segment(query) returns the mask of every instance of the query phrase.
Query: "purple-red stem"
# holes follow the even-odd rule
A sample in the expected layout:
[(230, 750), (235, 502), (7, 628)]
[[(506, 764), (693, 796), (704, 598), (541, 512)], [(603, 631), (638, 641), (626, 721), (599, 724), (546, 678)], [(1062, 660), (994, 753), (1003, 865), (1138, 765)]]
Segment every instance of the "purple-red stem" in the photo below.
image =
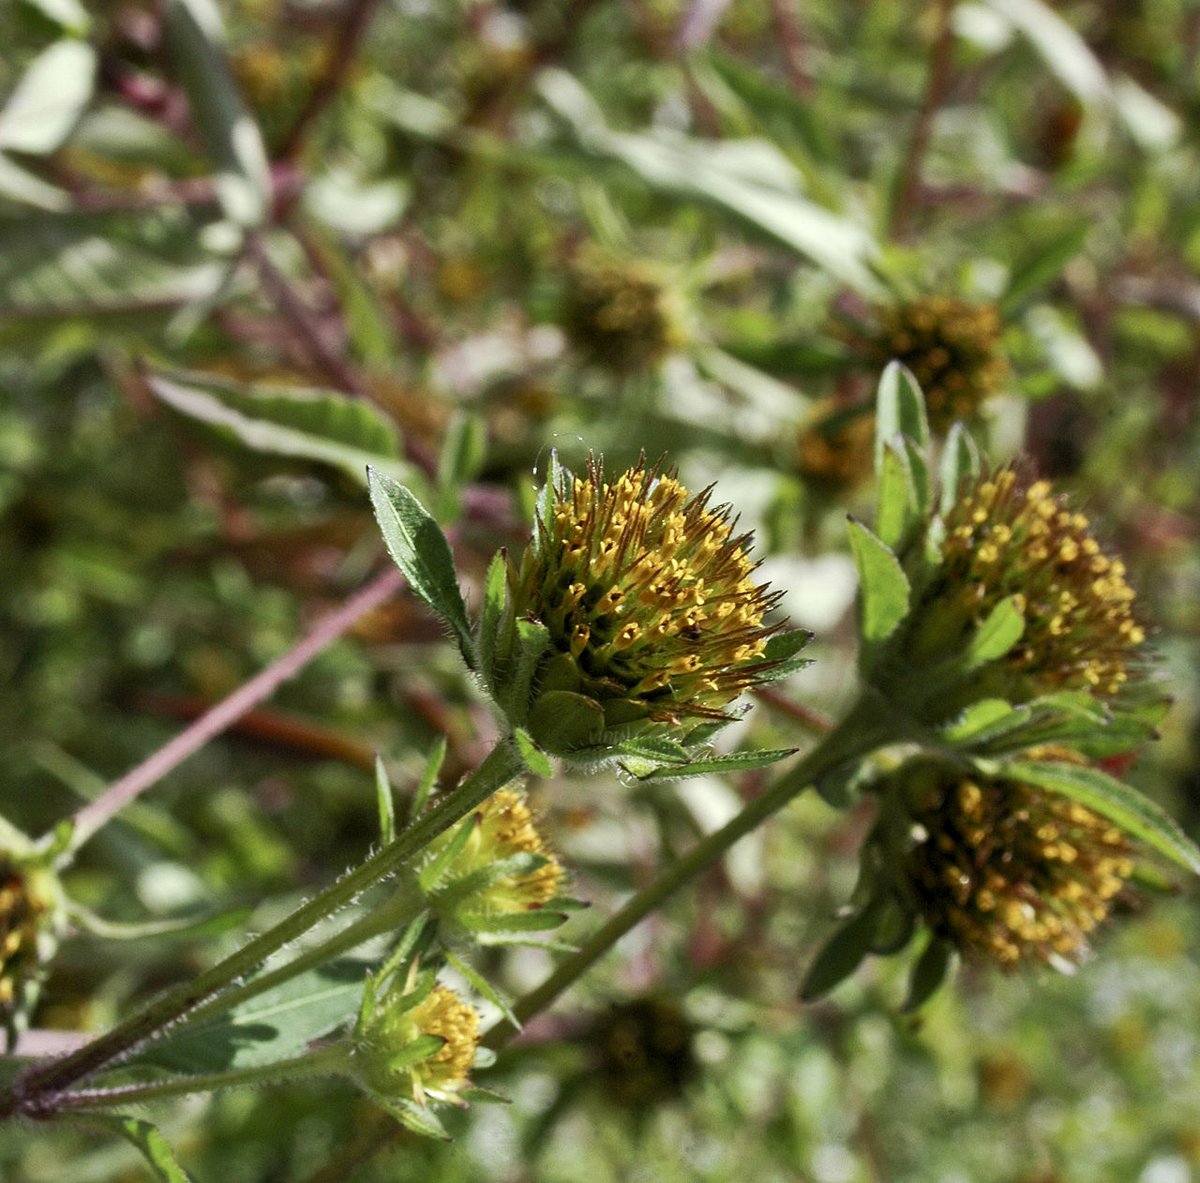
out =
[(389, 567), (341, 606), (321, 619), (297, 645), (219, 703), (75, 814), (75, 846), (82, 844), (118, 812), (270, 695), (284, 682), (294, 676), (317, 655), (360, 619), (398, 591), (403, 584), (403, 577), (396, 568)]

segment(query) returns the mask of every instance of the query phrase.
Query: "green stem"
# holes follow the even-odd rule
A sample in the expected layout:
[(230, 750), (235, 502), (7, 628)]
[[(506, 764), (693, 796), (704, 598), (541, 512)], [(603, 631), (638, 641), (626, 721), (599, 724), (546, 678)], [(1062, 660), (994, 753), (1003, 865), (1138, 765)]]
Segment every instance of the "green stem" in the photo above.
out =
[[(823, 776), (899, 738), (894, 713), (885, 709), (872, 692), (868, 692), (833, 731), (811, 752), (720, 829), (708, 835), (671, 866), (658, 879), (632, 897), (541, 984), (514, 1004), (513, 1013), (522, 1024), (545, 1009), (581, 976), (622, 937), (675, 892), (721, 857), (738, 841)], [(503, 1046), (517, 1033), (512, 1024), (502, 1020), (488, 1034), (483, 1044), (494, 1049)]]
[(197, 1023), (215, 1013), (224, 1013), (245, 1002), (304, 972), (389, 931), (400, 931), (426, 907), (424, 898), (414, 891), (400, 890), (384, 903), (359, 919), (328, 940), (311, 948), (285, 964), (216, 995), (189, 1012), (174, 1030)]
[(391, 842), (284, 919), (199, 976), (174, 987), (134, 1015), (66, 1057), (32, 1069), (17, 1080), (9, 1094), (0, 1099), (0, 1117), (17, 1110), (38, 1118), (52, 1115), (57, 1097), (68, 1086), (128, 1054), (131, 1050), (260, 965), (268, 957), (353, 900), (368, 888), (406, 864), (436, 837), (486, 800), (492, 793), (526, 770), (510, 739), (505, 739), (494, 747), (482, 764), (432, 809), (415, 820)]
[(56, 1111), (121, 1107), (131, 1104), (153, 1102), (185, 1095), (233, 1087), (290, 1081), (305, 1077), (346, 1073), (350, 1051), (346, 1044), (338, 1044), (279, 1062), (217, 1073), (194, 1075), (171, 1080), (59, 1094), (55, 1103)]

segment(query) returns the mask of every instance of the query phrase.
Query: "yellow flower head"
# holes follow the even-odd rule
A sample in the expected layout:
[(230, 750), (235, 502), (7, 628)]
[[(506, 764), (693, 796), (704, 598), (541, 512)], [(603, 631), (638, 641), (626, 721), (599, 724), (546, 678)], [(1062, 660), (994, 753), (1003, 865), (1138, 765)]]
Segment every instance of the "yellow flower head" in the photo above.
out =
[(63, 897), (57, 878), (49, 868), (0, 854), (0, 1016), (11, 1024), (31, 1002), (46, 963), (54, 953), (62, 925)]
[(919, 838), (909, 854), (903, 874), (912, 903), (935, 934), (952, 943), (967, 957), (994, 962), (1008, 970), (1023, 962), (1044, 962), (1054, 958), (1077, 960), (1086, 950), (1089, 933), (1106, 917), (1133, 870), (1130, 845), (1123, 832), (1106, 819), (1069, 799), (1026, 784), (946, 773), (931, 796), (913, 812)]
[(1136, 651), (1146, 637), (1133, 612), (1134, 591), (1127, 583), (1124, 562), (1101, 552), (1084, 514), (1071, 512), (1045, 481), (1028, 483), (1008, 467), (991, 476), (978, 478), (964, 488), (946, 520), (940, 587), (976, 625), (1004, 598), (1016, 595), (1026, 624), (1019, 643), (1002, 662), (1037, 694), (1060, 690), (1084, 690), (1103, 697), (1115, 697), (1136, 667)]
[[(559, 895), (565, 872), (552, 851), (546, 845), (534, 823), (533, 816), (522, 793), (513, 788), (501, 788), (462, 824), (470, 829), (469, 837), (445, 866), (438, 867), (437, 883), (431, 885), (431, 905), (438, 911), (439, 893), (444, 894), (453, 913), (494, 918), (538, 909)], [(535, 856), (540, 865), (492, 879), (480, 875), (489, 868), (521, 855)], [(448, 831), (436, 838), (428, 849), (426, 866), (437, 866), (444, 851), (457, 840), (454, 831)], [(477, 885), (466, 895), (459, 894), (455, 887), (470, 877)]]
[[(427, 1099), (455, 1102), (455, 1094), (469, 1085), (468, 1073), (473, 1065), (478, 1041), (478, 1013), (447, 986), (438, 985), (417, 1002), (409, 992), (395, 991), (377, 1002), (373, 1010), (359, 1026), (356, 1064), (362, 1084), (383, 1098), (425, 1104)], [(414, 1061), (412, 1052), (417, 1041), (429, 1037), (442, 1041)]]
[(930, 424), (934, 431), (945, 431), (953, 421), (970, 418), (999, 387), (1008, 369), (1000, 352), (1001, 318), (993, 304), (971, 304), (950, 296), (922, 296), (910, 302), (878, 308), (879, 330), (868, 346), (871, 361), (882, 364), (897, 358), (915, 375), (925, 393)]
[(595, 252), (586, 252), (571, 268), (563, 325), (572, 344), (594, 364), (623, 373), (635, 373), (653, 368), (684, 341), (672, 294), (655, 268), (641, 261), (612, 259)]
[(592, 460), (585, 479), (566, 476), (553, 492), (535, 539), (512, 574), (515, 614), (537, 620), (549, 631), (550, 650), (538, 680), (538, 690), (567, 690), (590, 698), (602, 710), (607, 728), (639, 721), (676, 725), (688, 718), (724, 718), (723, 710), (771, 666), (762, 658), (771, 629), (762, 622), (778, 597), (753, 580), (755, 565), (747, 553), (750, 535), (736, 535), (727, 507), (708, 508), (709, 490), (692, 497), (673, 475), (640, 463), (610, 482), (598, 461)]

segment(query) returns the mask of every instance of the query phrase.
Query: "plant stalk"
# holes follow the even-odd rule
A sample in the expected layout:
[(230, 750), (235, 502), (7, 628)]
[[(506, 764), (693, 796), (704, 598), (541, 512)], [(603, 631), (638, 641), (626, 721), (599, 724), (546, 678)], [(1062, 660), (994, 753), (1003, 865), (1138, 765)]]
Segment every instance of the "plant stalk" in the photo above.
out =
[(280, 922), (200, 975), (171, 989), (129, 1018), (65, 1058), (34, 1067), (18, 1078), (9, 1094), (0, 1097), (0, 1117), (17, 1110), (37, 1119), (52, 1115), (61, 1092), (77, 1081), (127, 1055), (130, 1051), (251, 971), (278, 950), (301, 936), (317, 923), (348, 904), (367, 889), (411, 860), (436, 837), (525, 770), (525, 766), (509, 739), (497, 744), (478, 768), (440, 802), (408, 826), (396, 838)]
[[(868, 690), (840, 724), (821, 743), (725, 825), (704, 838), (647, 887), (633, 896), (572, 955), (556, 968), (544, 982), (515, 1003), (513, 1013), (522, 1024), (546, 1008), (601, 958), (615, 943), (680, 888), (708, 868), (741, 839), (782, 808), (821, 777), (898, 739), (895, 716), (882, 708), (875, 694)], [(518, 1031), (505, 1019), (488, 1032), (483, 1045), (495, 1049), (505, 1046)]]
[(230, 1087), (287, 1082), (305, 1077), (346, 1073), (349, 1051), (346, 1044), (338, 1044), (279, 1062), (216, 1073), (188, 1076), (172, 1080), (89, 1090), (60, 1094), (56, 1100), (56, 1110), (99, 1109), (153, 1102), (196, 1093), (213, 1091)]

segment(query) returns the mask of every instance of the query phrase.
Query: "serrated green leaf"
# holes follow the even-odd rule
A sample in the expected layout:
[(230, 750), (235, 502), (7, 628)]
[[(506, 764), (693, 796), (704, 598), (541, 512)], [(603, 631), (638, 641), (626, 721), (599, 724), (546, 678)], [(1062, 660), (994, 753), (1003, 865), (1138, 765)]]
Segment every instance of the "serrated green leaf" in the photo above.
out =
[(380, 840), (385, 846), (394, 840), (396, 831), (395, 824), (395, 808), (392, 788), (382, 758), (376, 753), (375, 766), (375, 780), (378, 812), (380, 825)]
[(389, 553), (408, 581), (412, 591), (449, 624), (469, 666), (474, 662), (473, 640), (449, 543), (434, 519), (406, 487), (373, 467), (367, 471), (372, 506)]
[(362, 400), (329, 391), (292, 389), (240, 384), (195, 373), (179, 372), (147, 375), (148, 384), (157, 397), (176, 410), (233, 437), (253, 450), (334, 465), (359, 481), (365, 481), (367, 466), (394, 476), (409, 474), (410, 467), (400, 460), (399, 437), (393, 425), (378, 410)]
[(999, 659), (1012, 650), (1023, 634), (1025, 627), (1025, 618), (1020, 609), (1017, 596), (1009, 596), (999, 602), (972, 635), (965, 652), (964, 669), (971, 670), (989, 661)]
[(540, 662), (550, 644), (549, 630), (539, 622), (527, 619), (520, 619), (515, 622), (514, 641), (503, 679), (498, 684), (493, 697), (509, 719), (519, 722), (527, 721), (535, 680), (538, 675)]
[(60, 147), (76, 124), (93, 95), (97, 62), (96, 50), (84, 40), (64, 39), (53, 43), (36, 56), (26, 69), (0, 112), (0, 151), (15, 151), (31, 155), (48, 155)]
[(260, 131), (240, 97), (222, 47), (223, 35), (220, 12), (213, 0), (167, 0), (164, 27), (173, 63), (187, 96), (192, 118), (203, 138), (210, 158), (216, 167), (215, 187), (226, 216), (236, 224), (250, 229), (262, 225), (269, 210), (272, 191), (269, 162)]
[(299, 975), (224, 1013), (214, 1013), (191, 1024), (180, 1025), (139, 1052), (129, 1063), (146, 1063), (189, 1074), (211, 1073), (278, 1062), (303, 1052), (309, 1042), (351, 1021), (357, 1012), (369, 963), (356, 959), (340, 959)]
[(86, 1116), (76, 1119), (90, 1126), (103, 1129), (123, 1137), (139, 1150), (159, 1183), (194, 1183), (193, 1177), (180, 1166), (170, 1146), (157, 1128), (147, 1121), (129, 1116), (90, 1112)]
[(670, 764), (643, 775), (638, 779), (659, 781), (679, 779), (714, 773), (724, 773), (748, 770), (767, 766), (793, 755), (798, 749), (766, 749), (758, 752), (743, 752), (697, 760), (684, 764)]
[(1013, 780), (1037, 786), (1070, 798), (1108, 819), (1120, 828), (1187, 869), (1200, 874), (1200, 850), (1182, 830), (1176, 822), (1146, 797), (1098, 768), (1064, 762), (1019, 760), (1005, 763), (1002, 774)]
[(876, 410), (875, 460), (877, 471), (882, 461), (884, 446), (899, 436), (909, 439), (919, 448), (927, 448), (930, 438), (924, 396), (916, 379), (901, 362), (893, 360), (887, 364), (881, 376), (877, 391)]
[(939, 511), (943, 515), (949, 514), (957, 501), (960, 487), (964, 479), (977, 476), (980, 470), (980, 458), (978, 448), (972, 436), (962, 424), (957, 422), (952, 425), (944, 443), (940, 463), (939, 479), (940, 489)]
[(872, 903), (854, 915), (837, 929), (818, 953), (804, 978), (800, 991), (800, 999), (809, 1003), (826, 995), (855, 971), (869, 953), (877, 932), (880, 910)]
[(521, 728), (515, 728), (513, 734), (513, 740), (518, 754), (527, 769), (533, 774), (542, 778), (550, 778), (553, 774), (553, 766), (548, 756), (542, 751), (529, 733)]
[(954, 963), (954, 947), (949, 943), (931, 934), (929, 942), (914, 966), (911, 974), (907, 996), (902, 1008), (907, 1014), (917, 1010), (928, 1001), (944, 982)]
[(910, 593), (909, 582), (894, 552), (857, 520), (849, 517), (848, 526), (851, 549), (859, 577), (858, 609), (864, 661), (869, 665), (881, 643), (892, 634), (908, 612)]

